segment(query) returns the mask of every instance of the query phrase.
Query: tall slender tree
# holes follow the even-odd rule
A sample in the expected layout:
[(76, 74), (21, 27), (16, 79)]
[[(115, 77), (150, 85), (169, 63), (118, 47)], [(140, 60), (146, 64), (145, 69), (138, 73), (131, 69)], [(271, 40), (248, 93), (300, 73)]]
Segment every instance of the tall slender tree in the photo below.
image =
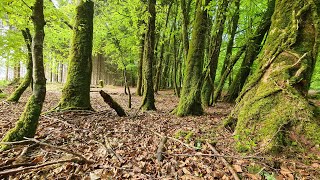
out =
[(89, 0), (80, 0), (78, 5), (76, 9), (76, 20), (75, 24), (73, 28), (73, 35), (69, 65), (67, 79), (66, 83), (62, 91), (62, 96), (56, 110), (80, 109), (88, 110), (92, 109), (90, 102), (90, 86), (91, 82), (92, 62), (92, 51), (93, 29), (93, 23), (94, 5), (93, 1)]
[[(18, 141), (21, 140), (25, 137), (34, 137), (38, 124), (39, 117), (41, 112), (46, 93), (46, 80), (44, 71), (43, 58), (44, 29), (45, 23), (43, 9), (43, 0), (36, 0), (32, 9), (32, 19), (35, 33), (32, 42), (32, 48), (33, 70), (33, 77), (34, 81), (33, 88), (33, 92), (27, 103), (25, 109), (17, 123), (15, 127), (8, 132), (2, 140), (4, 142)], [(2, 145), (0, 149), (4, 149), (8, 148), (8, 145)]]
[(263, 49), (263, 56), (261, 56), (259, 67), (252, 75), (239, 96), (237, 105), (231, 115), (230, 120), (236, 120), (235, 134), (237, 138), (240, 150), (246, 150), (252, 148), (247, 144), (255, 144), (261, 151), (272, 152), (277, 152), (284, 149), (287, 145), (291, 145), (293, 141), (304, 146), (308, 144), (315, 145), (320, 143), (320, 124), (317, 116), (319, 111), (316, 107), (310, 104), (306, 97), (310, 86), (310, 82), (314, 69), (319, 47), (319, 26), (319, 1), (313, 0), (277, 0), (272, 20), (270, 31)]
[(25, 30), (21, 30), (23, 36), (25, 41), (28, 52), (28, 57), (26, 63), (27, 67), (26, 65), (27, 72), (22, 83), (19, 86), (7, 99), (7, 101), (18, 102), (20, 98), (23, 93), (30, 85), (32, 81), (32, 69), (33, 71), (32, 65), (33, 67), (32, 58), (32, 38), (30, 32), (30, 31), (27, 27)]
[(204, 57), (205, 40), (205, 36), (208, 29), (208, 15), (207, 10), (205, 7), (209, 4), (210, 0), (205, 0), (205, 3), (201, 0), (197, 0), (196, 7), (196, 14), (193, 27), (192, 38), (190, 43), (190, 47), (188, 51), (188, 57), (186, 63), (185, 75), (182, 88), (179, 104), (176, 110), (176, 114), (179, 116), (196, 115), (200, 115), (203, 113), (203, 109), (201, 105), (201, 101), (200, 94), (202, 82), (201, 78), (202, 74), (202, 69)]
[(155, 35), (155, 30), (156, 10), (155, 8), (156, 4), (156, 0), (148, 0), (148, 11), (150, 15), (148, 19), (147, 32), (146, 32), (144, 48), (143, 67), (143, 77), (145, 81), (144, 86), (143, 98), (141, 108), (144, 110), (156, 110), (155, 103), (154, 95), (153, 82), (153, 65), (154, 57)]
[(208, 70), (207, 68), (208, 74), (207, 72), (208, 76), (205, 77), (204, 83), (201, 92), (201, 97), (202, 105), (204, 106), (208, 106), (210, 105), (210, 101), (213, 93), (214, 88), (214, 84), (216, 73), (218, 61), (219, 60), (220, 50), (222, 42), (222, 37), (224, 29), (224, 26), (226, 18), (227, 9), (229, 2), (229, 0), (220, 0), (216, 16), (214, 28), (214, 35), (213, 33), (209, 52), (210, 52), (209, 63), (210, 64)]

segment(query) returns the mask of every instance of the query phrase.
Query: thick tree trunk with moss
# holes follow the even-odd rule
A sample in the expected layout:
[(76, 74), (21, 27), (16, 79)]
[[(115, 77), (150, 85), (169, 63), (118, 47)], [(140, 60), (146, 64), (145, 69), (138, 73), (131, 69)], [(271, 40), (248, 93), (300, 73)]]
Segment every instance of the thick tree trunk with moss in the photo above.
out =
[(252, 38), (249, 39), (246, 46), (247, 46), (244, 59), (243, 60), (240, 68), (234, 80), (228, 90), (227, 94), (224, 99), (225, 101), (230, 102), (234, 102), (236, 98), (237, 98), (245, 83), (250, 73), (252, 64), (257, 57), (261, 49), (261, 44), (266, 34), (269, 30), (271, 23), (271, 18), (274, 12), (275, 0), (271, 0), (269, 3), (268, 8), (262, 18), (262, 20)]
[(190, 43), (190, 47), (188, 53), (188, 57), (186, 62), (186, 66), (181, 94), (181, 96), (178, 107), (175, 111), (178, 116), (199, 115), (203, 114), (203, 109), (201, 105), (201, 98), (200, 96), (201, 86), (198, 85), (203, 83), (200, 81), (202, 73), (202, 69), (204, 57), (205, 41), (208, 24), (207, 16), (207, 12), (205, 8), (211, 0), (206, 0), (204, 4), (201, 0), (197, 0), (196, 7), (196, 14), (194, 23), (193, 28), (192, 38)]
[(145, 81), (144, 86), (143, 98), (141, 108), (143, 110), (156, 110), (155, 103), (154, 95), (153, 82), (153, 65), (154, 57), (155, 35), (155, 27), (156, 11), (155, 7), (156, 3), (156, 0), (149, 0), (148, 5), (148, 11), (150, 14), (148, 21), (148, 25), (145, 40), (143, 67), (143, 77)]
[(144, 50), (145, 34), (142, 34), (142, 36), (140, 46), (141, 50), (140, 48), (140, 58), (138, 64), (138, 68), (137, 72), (138, 70), (137, 87), (136, 92), (138, 96), (142, 96), (142, 89), (143, 85), (142, 80), (143, 64), (143, 58)]
[[(18, 141), (23, 139), (25, 137), (34, 137), (38, 124), (39, 117), (41, 112), (43, 103), (45, 98), (46, 90), (46, 82), (44, 70), (43, 59), (43, 52), (44, 30), (44, 26), (45, 24), (43, 10), (43, 0), (36, 0), (33, 9), (32, 18), (34, 26), (34, 30), (35, 34), (32, 41), (32, 47), (33, 69), (33, 74), (34, 84), (32, 96), (29, 99), (25, 108), (25, 109), (17, 123), (15, 127), (8, 132), (2, 140), (4, 142)], [(0, 149), (6, 149), (10, 147), (7, 145), (2, 145)]]
[(320, 145), (320, 125), (319, 120), (315, 117), (317, 108), (311, 105), (308, 101), (306, 96), (308, 91), (318, 52), (319, 38), (319, 6), (316, 6), (315, 1), (297, 0), (277, 0), (270, 30), (264, 49), (263, 56), (261, 56), (259, 68), (253, 74), (239, 96), (239, 100), (229, 120), (233, 118), (237, 121), (235, 132), (239, 150), (249, 150), (253, 145), (265, 152), (277, 152), (281, 150), (295, 142), (303, 148), (307, 145)]
[(185, 62), (187, 59), (189, 47), (189, 37), (188, 33), (189, 19), (190, 19), (189, 16), (190, 7), (192, 0), (188, 0), (188, 2), (185, 1), (187, 0), (181, 0), (181, 4), (182, 18), (183, 18), (182, 21), (183, 21), (182, 28), (183, 44), (184, 56)]
[(76, 9), (76, 20), (73, 31), (73, 37), (67, 79), (66, 83), (62, 91), (62, 96), (58, 105), (57, 110), (81, 109), (86, 110), (91, 110), (92, 108), (90, 102), (90, 86), (91, 82), (92, 62), (92, 51), (93, 29), (93, 21), (94, 3), (90, 0), (81, 0), (78, 5)]
[(201, 92), (201, 97), (202, 105), (204, 106), (208, 106), (210, 105), (210, 101), (213, 93), (214, 88), (214, 84), (216, 73), (217, 66), (220, 53), (220, 49), (222, 42), (222, 38), (226, 16), (228, 4), (229, 4), (229, 0), (220, 0), (217, 12), (216, 17), (214, 28), (215, 28), (215, 33), (213, 34), (210, 49), (210, 55), (209, 60), (210, 62), (209, 69), (207, 69), (209, 75), (205, 77), (204, 83)]
[(27, 27), (25, 30), (21, 30), (27, 47), (28, 53), (28, 58), (26, 62), (26, 69), (27, 71), (23, 81), (19, 86), (7, 99), (7, 101), (16, 102), (18, 102), (20, 98), (23, 93), (30, 85), (32, 81), (32, 65), (33, 67), (32, 58), (32, 48), (31, 50), (32, 42), (32, 38), (30, 32), (30, 31)]

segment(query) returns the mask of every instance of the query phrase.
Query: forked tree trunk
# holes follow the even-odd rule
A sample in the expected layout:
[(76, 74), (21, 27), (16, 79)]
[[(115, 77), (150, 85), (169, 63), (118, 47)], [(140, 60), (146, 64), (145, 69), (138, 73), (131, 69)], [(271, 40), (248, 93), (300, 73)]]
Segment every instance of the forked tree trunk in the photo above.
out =
[(155, 27), (156, 11), (155, 7), (156, 3), (156, 0), (149, 0), (148, 5), (148, 12), (150, 13), (146, 35), (145, 40), (144, 54), (143, 61), (143, 77), (145, 81), (144, 86), (143, 98), (141, 108), (143, 110), (156, 110), (155, 103), (154, 95), (153, 82), (153, 63), (154, 57), (155, 35)]
[(92, 62), (92, 50), (93, 28), (93, 21), (94, 3), (90, 0), (81, 0), (78, 5), (76, 9), (76, 20), (75, 25), (73, 31), (73, 36), (69, 66), (68, 71), (67, 80), (65, 85), (62, 91), (62, 96), (58, 105), (57, 110), (81, 109), (90, 110), (92, 109), (90, 102), (90, 86), (91, 82)]
[(20, 98), (23, 93), (30, 85), (32, 81), (32, 65), (33, 67), (32, 58), (32, 48), (31, 50), (32, 42), (32, 38), (30, 32), (31, 31), (27, 28), (24, 30), (22, 30), (22, 34), (24, 38), (27, 48), (28, 52), (28, 56), (26, 65), (27, 72), (22, 83), (19, 86), (7, 99), (7, 101), (18, 102)]
[(196, 11), (196, 15), (193, 27), (193, 32), (188, 53), (188, 57), (186, 63), (186, 67), (184, 80), (181, 93), (181, 97), (177, 108), (175, 112), (178, 116), (197, 115), (203, 114), (203, 109), (201, 105), (201, 96), (200, 98), (201, 86), (198, 84), (203, 84), (200, 80), (201, 76), (204, 57), (204, 53), (205, 43), (202, 43), (205, 41), (205, 37), (207, 30), (207, 23), (208, 25), (207, 16), (207, 10), (203, 7), (206, 7), (211, 0), (206, 0), (204, 4), (201, 0), (197, 0)]
[[(9, 142), (22, 140), (25, 137), (34, 137), (38, 124), (39, 117), (41, 112), (43, 103), (45, 98), (46, 90), (46, 82), (43, 63), (43, 52), (44, 30), (44, 26), (45, 24), (43, 10), (43, 0), (36, 0), (34, 6), (33, 5), (32, 19), (34, 26), (34, 30), (35, 34), (32, 41), (32, 47), (33, 69), (33, 77), (34, 81), (33, 94), (29, 99), (26, 106), (24, 111), (22, 114), (15, 127), (8, 132), (2, 140), (4, 142)], [(10, 147), (7, 145), (2, 145), (1, 148), (2, 150)]]
[(261, 151), (268, 152), (277, 152), (292, 144), (292, 142), (297, 142), (303, 149), (307, 144), (312, 145), (320, 144), (320, 126), (319, 119), (315, 118), (317, 108), (309, 104), (306, 98), (315, 64), (318, 52), (319, 36), (319, 5), (319, 1), (295, 0), (277, 0), (270, 30), (264, 49), (263, 56), (261, 56), (259, 68), (253, 74), (239, 96), (239, 101), (231, 115), (230, 120), (237, 120), (235, 132), (239, 150), (247, 150), (254, 147), (250, 145), (256, 145)]

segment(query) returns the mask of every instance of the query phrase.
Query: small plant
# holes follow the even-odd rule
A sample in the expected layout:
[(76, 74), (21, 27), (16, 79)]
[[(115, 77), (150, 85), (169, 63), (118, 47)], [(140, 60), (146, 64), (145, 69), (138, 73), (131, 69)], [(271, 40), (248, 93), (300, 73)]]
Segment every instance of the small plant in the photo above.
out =
[(188, 131), (178, 130), (180, 131), (176, 132), (174, 136), (176, 137), (174, 138), (178, 138), (182, 137), (188, 142), (190, 142), (193, 137), (194, 133), (192, 131)]
[(260, 174), (263, 176), (265, 176), (263, 177), (267, 180), (276, 180), (276, 178), (273, 172), (272, 174), (271, 174), (266, 171), (262, 171)]
[(255, 164), (250, 164), (247, 168), (248, 172), (252, 174), (256, 174), (260, 173), (263, 167), (259, 166), (261, 165)]
[(0, 93), (0, 99), (6, 98), (8, 96), (4, 93)]

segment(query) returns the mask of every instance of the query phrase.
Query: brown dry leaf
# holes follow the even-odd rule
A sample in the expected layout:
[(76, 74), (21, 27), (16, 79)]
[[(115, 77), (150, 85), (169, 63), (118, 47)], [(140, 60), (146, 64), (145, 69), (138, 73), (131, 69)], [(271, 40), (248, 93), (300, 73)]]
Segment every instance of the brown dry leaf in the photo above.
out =
[(190, 175), (184, 175), (180, 177), (182, 180), (201, 180), (201, 178), (199, 177), (194, 176)]
[(233, 165), (234, 170), (239, 173), (239, 172), (243, 172), (242, 168), (241, 167), (241, 166), (234, 164), (236, 165)]
[(254, 174), (246, 173), (245, 175), (251, 179), (254, 180), (260, 180), (261, 178), (261, 176), (256, 174)]
[(183, 174), (189, 175), (192, 173), (185, 167), (181, 170), (185, 173)]
[(311, 167), (318, 169), (320, 168), (320, 164), (318, 163), (314, 163), (310, 165), (312, 166)]
[(44, 162), (44, 157), (42, 156), (38, 156), (32, 160), (32, 163), (37, 164), (41, 162)]

